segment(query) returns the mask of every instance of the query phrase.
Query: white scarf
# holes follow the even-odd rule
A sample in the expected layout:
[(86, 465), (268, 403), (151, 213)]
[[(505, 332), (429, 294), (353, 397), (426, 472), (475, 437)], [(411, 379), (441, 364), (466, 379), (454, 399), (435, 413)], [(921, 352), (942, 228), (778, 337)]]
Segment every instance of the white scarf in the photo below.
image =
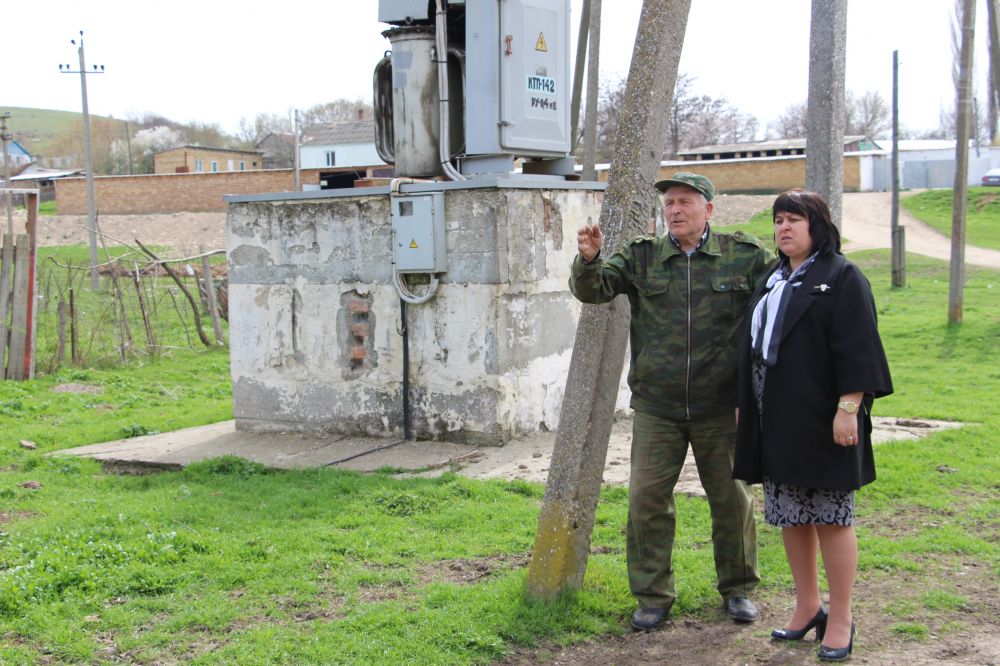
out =
[(767, 366), (773, 366), (777, 363), (778, 351), (785, 311), (793, 291), (786, 289), (790, 284), (793, 289), (799, 286), (805, 273), (814, 262), (818, 254), (814, 253), (809, 257), (793, 272), (789, 276), (790, 266), (784, 262), (769, 276), (765, 288), (766, 294), (757, 303), (752, 314), (751, 333), (751, 344), (753, 352), (760, 357)]

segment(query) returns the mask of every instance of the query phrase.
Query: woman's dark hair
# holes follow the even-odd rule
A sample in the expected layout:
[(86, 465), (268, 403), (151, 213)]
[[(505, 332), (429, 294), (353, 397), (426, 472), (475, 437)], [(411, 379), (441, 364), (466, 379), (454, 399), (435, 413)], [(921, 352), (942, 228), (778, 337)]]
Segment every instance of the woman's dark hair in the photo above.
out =
[[(828, 206), (824, 199), (817, 193), (801, 189), (793, 189), (780, 194), (774, 202), (772, 209), (772, 221), (780, 211), (805, 216), (809, 222), (809, 230), (812, 241), (811, 253), (818, 253), (823, 256), (841, 252), (841, 240), (839, 231), (832, 221)], [(778, 249), (777, 254), (783, 260), (788, 258)]]

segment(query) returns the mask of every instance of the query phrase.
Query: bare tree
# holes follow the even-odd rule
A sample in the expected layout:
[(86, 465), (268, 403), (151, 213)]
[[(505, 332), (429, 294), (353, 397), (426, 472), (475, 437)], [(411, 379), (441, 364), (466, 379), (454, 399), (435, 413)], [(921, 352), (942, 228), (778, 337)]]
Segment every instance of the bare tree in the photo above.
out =
[(325, 124), (342, 121), (357, 120), (361, 118), (372, 119), (374, 111), (372, 105), (360, 99), (355, 100), (339, 99), (332, 102), (315, 105), (304, 111), (301, 116), (301, 121), (303, 126), (318, 124)]
[(769, 127), (769, 137), (782, 139), (801, 138), (806, 136), (806, 128), (807, 106), (804, 101), (787, 106), (785, 110)]
[[(706, 145), (751, 141), (755, 139), (758, 129), (758, 123), (756, 118), (737, 109), (724, 97), (714, 98), (707, 95), (696, 95), (693, 91), (694, 77), (687, 74), (679, 74), (675, 88), (667, 131), (668, 140), (666, 154), (673, 158), (681, 150)], [(602, 91), (597, 120), (598, 125), (597, 136), (598, 160), (607, 161), (613, 152), (625, 96), (625, 79), (605, 84)]]
[[(621, 113), (625, 97), (625, 78), (613, 82), (607, 81), (601, 82), (600, 87), (596, 124), (596, 149), (595, 158), (597, 162), (608, 162), (612, 155), (617, 134), (621, 119)], [(578, 151), (581, 155), (585, 149), (585, 138), (581, 138)], [(585, 117), (581, 125), (586, 125)]]
[(685, 134), (697, 115), (697, 108), (696, 99), (692, 93), (693, 77), (685, 73), (681, 73), (678, 77), (674, 92), (674, 96), (668, 126), (669, 140), (668, 147), (669, 157), (675, 157), (681, 149)]
[(685, 149), (708, 145), (740, 143), (752, 141), (756, 138), (758, 123), (754, 116), (739, 111), (725, 98), (715, 98), (703, 95), (692, 99), (689, 108), (690, 119), (682, 134), (681, 147)]
[(252, 148), (269, 135), (273, 133), (288, 134), (292, 132), (292, 125), (290, 114), (270, 113), (259, 113), (251, 120), (245, 117), (240, 118), (238, 137), (246, 148)]
[(846, 106), (845, 133), (849, 135), (860, 135), (868, 139), (878, 138), (879, 134), (891, 128), (891, 112), (887, 103), (877, 91), (869, 90), (859, 96), (849, 91), (847, 95)]

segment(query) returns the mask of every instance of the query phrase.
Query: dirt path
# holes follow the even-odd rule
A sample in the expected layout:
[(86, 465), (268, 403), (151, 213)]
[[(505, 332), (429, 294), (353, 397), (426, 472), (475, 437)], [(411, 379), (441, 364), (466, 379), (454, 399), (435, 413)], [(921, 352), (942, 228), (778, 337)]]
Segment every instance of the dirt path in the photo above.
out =
[[(174, 213), (170, 214), (128, 215), (105, 215), (98, 219), (99, 230), (107, 236), (106, 241), (109, 246), (114, 246), (116, 240), (132, 244), (137, 237), (144, 245), (151, 246), (171, 247), (177, 255), (195, 254), (201, 244), (208, 250), (225, 248), (225, 213)], [(38, 240), (39, 246), (85, 244), (89, 242), (86, 216), (69, 215), (39, 216)], [(15, 233), (23, 232), (24, 214), (15, 218)]]
[[(848, 241), (844, 251), (890, 247), (891, 194), (878, 192), (846, 193), (843, 200), (843, 232)], [(906, 251), (947, 261), (950, 260), (951, 244), (950, 239), (931, 227), (919, 221), (901, 208), (898, 222), (905, 227), (905, 239)], [(1000, 268), (1000, 251), (993, 250), (967, 245), (965, 252), (965, 263), (990, 268)]]
[[(891, 239), (890, 231), (891, 217), (891, 192), (864, 192), (860, 193), (845, 193), (843, 200), (843, 234), (848, 241), (843, 248), (847, 252), (866, 249), (890, 248)], [(949, 261), (951, 248), (950, 239), (931, 227), (919, 221), (901, 208), (899, 223), (905, 227), (906, 251), (942, 260)], [(716, 212), (713, 217), (721, 225), (746, 221), (755, 213), (769, 208), (774, 199), (772, 195), (721, 195), (716, 202)], [(1000, 268), (1000, 251), (966, 245), (965, 263), (990, 268)]]

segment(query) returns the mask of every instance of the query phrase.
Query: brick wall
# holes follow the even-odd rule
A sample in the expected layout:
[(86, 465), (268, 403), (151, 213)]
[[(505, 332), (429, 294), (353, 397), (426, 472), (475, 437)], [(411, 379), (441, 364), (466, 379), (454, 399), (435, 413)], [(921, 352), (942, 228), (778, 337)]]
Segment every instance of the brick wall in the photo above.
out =
[[(184, 212), (225, 212), (227, 207), (223, 197), (229, 194), (253, 194), (292, 191), (294, 178), (292, 169), (276, 169), (226, 173), (153, 174), (129, 176), (107, 176), (94, 178), (96, 208), (100, 214), (130, 214)], [(58, 212), (62, 214), (87, 214), (86, 178), (56, 179), (56, 196)], [(303, 169), (301, 173), (301, 182), (305, 185), (318, 185), (320, 172), (329, 169)]]
[[(804, 155), (783, 157), (675, 162), (671, 162), (660, 167), (659, 178), (667, 178), (679, 171), (692, 171), (708, 177), (715, 185), (718, 191), (728, 193), (753, 192), (776, 193), (793, 188), (805, 186), (806, 161)], [(860, 190), (860, 157), (853, 155), (844, 156), (844, 167), (843, 188), (848, 192)]]

